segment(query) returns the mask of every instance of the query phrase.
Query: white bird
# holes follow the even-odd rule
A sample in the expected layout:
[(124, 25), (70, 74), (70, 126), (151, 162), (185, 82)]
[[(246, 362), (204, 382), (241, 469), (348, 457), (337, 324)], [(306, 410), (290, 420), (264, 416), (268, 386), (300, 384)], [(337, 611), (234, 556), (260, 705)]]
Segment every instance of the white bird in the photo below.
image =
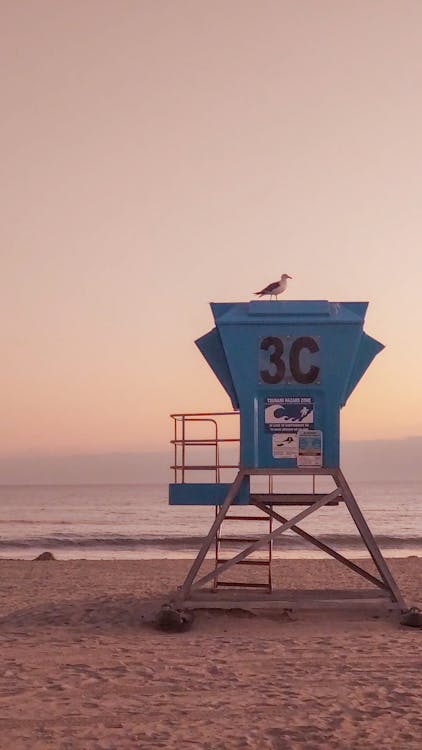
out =
[(270, 300), (274, 295), (277, 299), (277, 296), (286, 290), (287, 284), (287, 279), (292, 279), (292, 277), (285, 273), (283, 273), (279, 281), (273, 282), (261, 290), (254, 293), (259, 296), (270, 295)]

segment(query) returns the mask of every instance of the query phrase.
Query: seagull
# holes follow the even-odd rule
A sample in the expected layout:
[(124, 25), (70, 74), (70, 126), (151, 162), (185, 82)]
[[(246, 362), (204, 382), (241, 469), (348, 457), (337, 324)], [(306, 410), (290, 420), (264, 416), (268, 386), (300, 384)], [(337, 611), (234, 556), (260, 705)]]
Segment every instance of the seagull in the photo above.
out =
[(254, 293), (260, 296), (266, 295), (270, 295), (270, 300), (274, 296), (277, 298), (279, 294), (281, 294), (286, 289), (287, 285), (287, 279), (292, 279), (292, 277), (285, 273), (283, 273), (279, 281), (273, 282), (271, 283), (260, 291)]

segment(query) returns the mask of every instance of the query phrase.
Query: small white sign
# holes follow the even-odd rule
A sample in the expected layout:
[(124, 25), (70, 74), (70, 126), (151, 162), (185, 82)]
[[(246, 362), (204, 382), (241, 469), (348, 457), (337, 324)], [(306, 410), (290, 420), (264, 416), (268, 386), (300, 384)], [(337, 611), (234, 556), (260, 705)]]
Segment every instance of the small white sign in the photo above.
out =
[(319, 430), (304, 430), (299, 432), (297, 436), (298, 442), (297, 465), (303, 467), (321, 467), (322, 465), (323, 454), (322, 445), (322, 432)]
[(291, 458), (296, 459), (298, 454), (298, 441), (296, 433), (277, 433), (272, 435), (272, 452), (274, 458)]

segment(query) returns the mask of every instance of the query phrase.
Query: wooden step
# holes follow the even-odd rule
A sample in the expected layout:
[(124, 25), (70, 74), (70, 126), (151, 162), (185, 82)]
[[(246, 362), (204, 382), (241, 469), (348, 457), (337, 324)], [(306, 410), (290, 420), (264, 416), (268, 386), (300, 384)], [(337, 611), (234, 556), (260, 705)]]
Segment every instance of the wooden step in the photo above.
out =
[(265, 583), (240, 582), (221, 581), (217, 581), (216, 586), (221, 587), (225, 587), (248, 588), (256, 588), (270, 590), (269, 584)]
[(219, 536), (221, 537), (217, 538), (217, 542), (232, 543), (252, 543), (260, 540), (259, 539), (258, 537), (239, 537)]
[(267, 515), (256, 516), (236, 515), (226, 515), (223, 522), (232, 520), (235, 521), (264, 521), (268, 522), (269, 516)]
[[(271, 561), (267, 560), (253, 560), (245, 559), (235, 563), (236, 565), (265, 566), (269, 566)], [(217, 561), (218, 564), (222, 563), (229, 562), (231, 558), (221, 558), (219, 557)], [(218, 566), (217, 569), (218, 572)]]

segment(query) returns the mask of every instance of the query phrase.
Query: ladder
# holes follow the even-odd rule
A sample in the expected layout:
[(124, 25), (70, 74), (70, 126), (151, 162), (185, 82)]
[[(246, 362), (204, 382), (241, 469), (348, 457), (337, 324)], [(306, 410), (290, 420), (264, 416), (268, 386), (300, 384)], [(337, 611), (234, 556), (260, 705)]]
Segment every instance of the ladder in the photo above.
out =
[[(262, 524), (262, 535), (269, 534), (273, 531), (273, 518), (266, 513), (259, 513), (259, 509), (254, 506), (232, 506), (231, 510), (225, 517), (217, 532), (215, 539), (215, 571), (219, 565), (232, 559), (228, 552), (228, 547), (234, 548), (236, 554), (245, 546), (258, 540), (259, 536), (247, 534), (246, 529), (253, 524)], [(260, 589), (272, 593), (272, 539), (263, 549), (258, 559), (251, 556), (235, 564), (261, 569), (264, 575), (258, 580), (223, 580), (219, 577), (214, 578), (213, 590), (224, 587)], [(233, 521), (244, 524), (245, 535), (241, 536), (236, 534), (225, 533), (226, 525)], [(220, 507), (216, 506), (216, 516)], [(239, 550), (235, 548), (239, 544)]]

